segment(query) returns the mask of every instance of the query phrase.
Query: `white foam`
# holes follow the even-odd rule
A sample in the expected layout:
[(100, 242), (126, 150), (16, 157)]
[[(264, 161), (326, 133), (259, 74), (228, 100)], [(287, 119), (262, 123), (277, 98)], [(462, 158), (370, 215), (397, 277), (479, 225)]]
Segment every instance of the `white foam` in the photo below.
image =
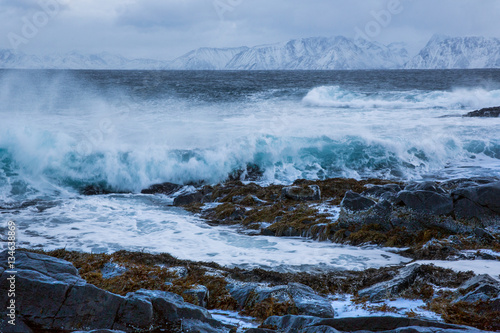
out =
[[(333, 295), (332, 307), (335, 309), (336, 318), (365, 317), (368, 316), (394, 316), (407, 317), (409, 312), (413, 312), (417, 317), (425, 319), (442, 321), (441, 316), (435, 313), (425, 309), (425, 303), (421, 300), (412, 300), (404, 299), (386, 300), (376, 303), (369, 302), (358, 304), (352, 302), (352, 295)], [(394, 311), (381, 311), (380, 307), (385, 305)]]
[(376, 108), (389, 109), (431, 109), (440, 108), (449, 110), (469, 108), (481, 108), (489, 106), (496, 106), (500, 97), (500, 90), (470, 89), (456, 89), (452, 91), (395, 91), (376, 93), (370, 93), (350, 91), (337, 86), (321, 86), (313, 89), (303, 98), (303, 102), (308, 105), (341, 108), (366, 109)]
[(462, 272), (472, 271), (476, 274), (487, 274), (496, 279), (500, 281), (500, 261), (492, 260), (463, 260), (453, 261), (431, 260), (422, 260), (415, 263), (422, 264), (431, 264), (440, 267), (455, 270), (453, 271)]
[(250, 236), (237, 233), (236, 228), (226, 227), (210, 227), (205, 222), (181, 209), (173, 207), (166, 207), (160, 197), (144, 195), (112, 195), (96, 197), (79, 197), (66, 200), (60, 205), (38, 213), (36, 208), (22, 211), (18, 214), (3, 214), (5, 218), (13, 220), (17, 222), (19, 246), (42, 247), (47, 250), (61, 248), (91, 252), (108, 252), (123, 249), (135, 251), (143, 250), (154, 253), (167, 252), (179, 258), (200, 261), (211, 261), (228, 266), (236, 266), (248, 268), (263, 267), (275, 270), (300, 271), (329, 270), (361, 270), (408, 262), (409, 260), (382, 248), (372, 247), (363, 248), (337, 245), (329, 242), (310, 241), (298, 238), (285, 238), (258, 236)]

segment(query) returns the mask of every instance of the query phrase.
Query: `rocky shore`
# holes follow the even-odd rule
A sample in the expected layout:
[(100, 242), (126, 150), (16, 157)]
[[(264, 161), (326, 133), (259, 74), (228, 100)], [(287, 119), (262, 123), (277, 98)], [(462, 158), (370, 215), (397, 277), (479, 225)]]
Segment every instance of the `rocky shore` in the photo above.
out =
[[(17, 326), (12, 328), (6, 320), (8, 300), (7, 252), (0, 253), (0, 301), (3, 313), (0, 322), (0, 332), (112, 332), (290, 332), (472, 332), (500, 330), (500, 277), (493, 270), (490, 275), (443, 268), (420, 261), (443, 260), (447, 261), (472, 260), (496, 263), (500, 262), (500, 180), (493, 178), (477, 178), (438, 182), (405, 183), (376, 179), (358, 181), (351, 179), (329, 179), (320, 181), (298, 180), (289, 186), (276, 185), (262, 186), (248, 181), (259, 176), (256, 168), (235, 174), (224, 184), (183, 186), (169, 183), (153, 185), (142, 193), (172, 196), (174, 204), (199, 215), (212, 225), (233, 225), (248, 235), (297, 236), (323, 241), (363, 246), (369, 244), (388, 247), (412, 260), (409, 264), (362, 271), (340, 271), (317, 273), (282, 273), (260, 269), (227, 268), (214, 263), (179, 260), (167, 254), (119, 251), (112, 254), (93, 254), (59, 250), (48, 252), (20, 249), (16, 255), (16, 304)], [(214, 310), (227, 311), (254, 318), (253, 327), (245, 329), (212, 315)], [(404, 311), (389, 304), (397, 299), (420, 303), (419, 309), (434, 314), (432, 319), (414, 309)], [(363, 312), (364, 316), (348, 317), (331, 304), (342, 300)], [(97, 195), (106, 193), (95, 185), (87, 194)]]

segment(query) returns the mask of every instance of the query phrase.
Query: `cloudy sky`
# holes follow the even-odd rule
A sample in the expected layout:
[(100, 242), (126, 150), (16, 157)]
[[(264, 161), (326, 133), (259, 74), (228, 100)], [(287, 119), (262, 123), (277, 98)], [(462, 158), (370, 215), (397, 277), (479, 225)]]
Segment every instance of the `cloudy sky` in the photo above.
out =
[[(201, 46), (218, 47), (250, 46), (278, 42), (301, 37), (343, 35), (347, 37), (355, 37), (357, 31), (368, 31), (372, 39), (384, 43), (403, 41), (409, 44), (413, 52), (421, 48), (434, 33), (456, 36), (480, 35), (490, 37), (500, 37), (500, 0), (494, 0), (171, 0), (0, 0), (0, 48), (11, 48), (14, 42), (19, 51), (37, 54), (59, 53), (75, 50), (88, 53), (96, 53), (104, 51), (121, 54), (128, 57), (144, 57), (169, 60)], [(374, 22), (378, 13), (380, 23)]]

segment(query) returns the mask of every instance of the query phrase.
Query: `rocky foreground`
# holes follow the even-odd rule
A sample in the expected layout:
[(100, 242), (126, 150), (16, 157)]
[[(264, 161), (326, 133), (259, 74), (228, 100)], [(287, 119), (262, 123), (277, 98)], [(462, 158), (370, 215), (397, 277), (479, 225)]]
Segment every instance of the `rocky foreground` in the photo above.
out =
[[(7, 252), (0, 253), (0, 302), (3, 314), (0, 318), (0, 332), (64, 332), (102, 330), (132, 332), (244, 332), (214, 319), (208, 310), (231, 310), (256, 319), (261, 328), (251, 328), (246, 332), (472, 332), (500, 330), (500, 276), (455, 271), (418, 263), (361, 271), (342, 271), (317, 274), (299, 273), (281, 273), (259, 269), (250, 270), (222, 267), (217, 264), (179, 260), (167, 254), (152, 254), (121, 251), (111, 254), (91, 254), (60, 250), (49, 252), (19, 250), (16, 255), (16, 300), (17, 322), (15, 329), (7, 323), (8, 289)], [(274, 236), (299, 236), (352, 245), (373, 244), (395, 247), (395, 251), (412, 259), (442, 260), (475, 259), (499, 261), (500, 239), (500, 180), (491, 178), (474, 178), (443, 182), (403, 183), (380, 180), (329, 179), (322, 181), (297, 180), (292, 186), (273, 185), (265, 187), (235, 179), (215, 186), (182, 186), (168, 183), (152, 186), (143, 193), (173, 195), (175, 204), (198, 214), (214, 225), (226, 224), (238, 226), (241, 232)], [(386, 316), (339, 318), (331, 302), (341, 295), (348, 295), (353, 303), (367, 311), (377, 313), (385, 312)], [(386, 301), (399, 299), (422, 300), (425, 309), (441, 316), (442, 321), (430, 321), (412, 311), (402, 314), (387, 305)], [(242, 178), (251, 174), (248, 170), (234, 178)]]

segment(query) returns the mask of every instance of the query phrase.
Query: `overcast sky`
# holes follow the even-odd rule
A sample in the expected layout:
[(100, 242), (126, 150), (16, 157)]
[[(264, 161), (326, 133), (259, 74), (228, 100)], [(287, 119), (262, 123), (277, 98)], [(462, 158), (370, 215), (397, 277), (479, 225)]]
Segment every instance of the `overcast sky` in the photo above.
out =
[[(362, 31), (369, 31), (372, 39), (384, 43), (403, 41), (409, 44), (413, 52), (423, 46), (434, 33), (456, 36), (480, 35), (490, 37), (500, 37), (500, 0), (400, 0), (400, 6), (396, 7), (398, 0), (39, 0), (0, 0), (0, 48), (11, 48), (12, 40), (17, 42), (18, 50), (26, 53), (43, 54), (76, 50), (88, 53), (96, 53), (104, 51), (121, 54), (128, 57), (143, 57), (169, 60), (200, 46), (221, 47), (251, 46), (279, 42), (301, 37), (342, 35), (348, 37), (355, 37), (357, 28)], [(391, 6), (393, 14), (381, 16), (382, 24), (375, 23), (374, 13), (387, 13)], [(36, 21), (40, 27), (33, 31), (26, 27)], [(51, 4), (44, 9), (51, 15), (45, 15), (40, 3)]]

